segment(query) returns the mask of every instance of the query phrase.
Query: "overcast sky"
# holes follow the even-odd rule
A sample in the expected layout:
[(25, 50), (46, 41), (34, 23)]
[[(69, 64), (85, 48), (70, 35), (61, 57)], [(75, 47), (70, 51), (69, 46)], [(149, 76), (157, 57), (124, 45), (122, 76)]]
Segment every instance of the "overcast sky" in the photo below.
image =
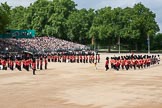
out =
[[(160, 28), (160, 32), (162, 32), (162, 0), (74, 0), (74, 2), (78, 5), (77, 8), (82, 9), (80, 8), (85, 8), (90, 9), (88, 8), (98, 9), (102, 8), (106, 6), (110, 6), (114, 8), (115, 7), (121, 7), (123, 8), (128, 6), (131, 7), (136, 3), (139, 3), (140, 2), (153, 11), (156, 15), (156, 20), (158, 23)], [(24, 6), (28, 6), (35, 1), (37, 0), (0, 0), (0, 4), (1, 3), (7, 2), (9, 5), (15, 7), (13, 6), (17, 6), (21, 5)]]

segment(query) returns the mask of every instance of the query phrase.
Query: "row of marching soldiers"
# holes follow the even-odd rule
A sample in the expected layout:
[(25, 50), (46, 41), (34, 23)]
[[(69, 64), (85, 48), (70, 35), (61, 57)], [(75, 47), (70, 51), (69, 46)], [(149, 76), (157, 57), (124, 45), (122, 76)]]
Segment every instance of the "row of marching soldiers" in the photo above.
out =
[(49, 55), (47, 56), (48, 62), (61, 62), (68, 63), (66, 62), (71, 63), (94, 63), (95, 61), (96, 60), (99, 64), (100, 60), (100, 55), (98, 54), (94, 55), (96, 54), (87, 55), (89, 54), (80, 55), (82, 54), (79, 55), (73, 54), (68, 55), (62, 54), (58, 55)]
[(111, 57), (110, 61), (108, 57), (107, 56), (105, 64), (106, 72), (109, 68), (109, 61), (110, 63), (111, 68), (116, 70), (118, 71), (120, 69), (124, 70), (124, 69), (128, 70), (133, 68), (135, 71), (137, 68), (140, 69), (150, 67), (152, 65), (159, 64), (160, 60), (160, 56), (159, 55), (155, 56), (157, 55), (150, 55), (152, 56), (146, 55), (131, 55), (127, 56), (123, 56), (115, 57)]
[(22, 71), (22, 68), (26, 70), (27, 71), (29, 71), (31, 68), (33, 71), (33, 75), (35, 75), (36, 68), (37, 69), (38, 69), (42, 70), (44, 66), (44, 69), (47, 69), (47, 57), (38, 57), (36, 58), (28, 58), (24, 59), (20, 58), (16, 58), (16, 60), (15, 60), (8, 58), (0, 58), (0, 70), (7, 70), (8, 68), (12, 70), (16, 69), (15, 68), (19, 70), (20, 71)]

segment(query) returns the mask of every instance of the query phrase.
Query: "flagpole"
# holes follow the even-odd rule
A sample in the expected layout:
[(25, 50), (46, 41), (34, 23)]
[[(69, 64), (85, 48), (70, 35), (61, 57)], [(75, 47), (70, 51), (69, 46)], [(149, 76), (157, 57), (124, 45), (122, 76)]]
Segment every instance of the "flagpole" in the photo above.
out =
[(150, 39), (149, 34), (147, 38), (148, 44), (148, 54), (150, 54)]
[(118, 37), (119, 49), (119, 55), (120, 53), (120, 36)]

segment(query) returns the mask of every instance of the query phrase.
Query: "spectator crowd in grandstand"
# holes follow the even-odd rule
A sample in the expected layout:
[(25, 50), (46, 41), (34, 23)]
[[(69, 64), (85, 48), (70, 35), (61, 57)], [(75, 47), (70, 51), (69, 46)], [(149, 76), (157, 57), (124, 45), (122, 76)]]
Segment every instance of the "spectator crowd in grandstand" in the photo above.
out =
[(7, 47), (7, 50), (11, 52), (16, 51), (24, 50), (34, 52), (40, 53), (45, 52), (54, 52), (58, 50), (67, 50), (71, 49), (69, 50), (83, 49), (87, 49), (88, 47), (84, 45), (79, 44), (67, 41), (55, 38), (56, 37), (37, 37), (29, 39), (24, 38), (20, 39), (9, 38), (5, 39), (0, 39), (0, 51), (5, 51)]

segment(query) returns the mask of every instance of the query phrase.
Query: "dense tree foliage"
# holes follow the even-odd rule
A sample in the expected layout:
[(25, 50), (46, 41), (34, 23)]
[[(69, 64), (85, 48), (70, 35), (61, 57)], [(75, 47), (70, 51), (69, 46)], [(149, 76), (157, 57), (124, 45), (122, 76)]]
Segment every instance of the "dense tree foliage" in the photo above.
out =
[(24, 22), (25, 18), (24, 14), (25, 15), (24, 13), (26, 12), (26, 8), (22, 7), (24, 6), (18, 6), (20, 7), (16, 7), (12, 9), (10, 13), (11, 13), (11, 22), (9, 26), (10, 29), (26, 29), (25, 25), (26, 25)]
[(1, 3), (0, 8), (0, 33), (3, 33), (4, 31), (7, 27), (7, 26), (10, 22), (10, 7), (8, 6), (6, 2), (5, 3)]
[(93, 9), (85, 10), (87, 9), (80, 9), (82, 10), (78, 10), (72, 13), (71, 14), (68, 19), (67, 22), (68, 30), (68, 34), (67, 34), (69, 39), (72, 41), (81, 42), (79, 43), (85, 44), (89, 41), (88, 36), (89, 30), (92, 25), (93, 19), (95, 14)]
[(151, 42), (152, 46), (151, 44), (151, 49), (157, 50), (161, 50), (162, 46), (162, 33), (159, 33), (153, 37)]
[[(101, 40), (106, 40), (108, 46), (109, 45), (110, 46), (114, 44), (119, 44), (120, 40), (124, 45), (126, 42), (129, 47), (129, 49), (134, 49), (138, 50), (139, 49), (146, 48), (147, 46), (146, 42), (148, 36), (155, 36), (155, 35), (159, 30), (159, 28), (155, 20), (155, 14), (150, 11), (150, 10), (140, 3), (138, 4), (137, 4), (132, 8), (128, 7), (123, 9), (119, 8), (110, 9), (112, 8), (110, 7), (106, 7), (101, 9), (96, 12), (96, 16), (94, 19), (93, 25), (92, 26), (90, 30), (90, 35)], [(102, 43), (105, 41), (101, 41)]]
[(11, 9), (6, 3), (0, 5), (0, 31), (3, 31), (5, 27), (12, 29), (32, 29), (36, 30), (37, 36), (52, 36), (84, 44), (91, 45), (89, 44), (98, 45), (102, 45), (109, 46), (109, 51), (112, 46), (121, 44), (127, 46), (128, 49), (132, 50), (136, 50), (147, 49), (147, 42), (148, 36), (151, 40), (152, 49), (160, 48), (157, 46), (162, 44), (158, 39), (161, 39), (162, 34), (156, 34), (159, 30), (159, 26), (155, 20), (156, 16), (151, 10), (140, 3), (136, 4), (132, 7), (120, 8), (121, 7), (116, 8), (106, 7), (96, 10), (92, 9), (86, 10), (88, 9), (77, 9), (76, 6), (77, 6), (73, 0), (38, 0), (32, 4), (28, 7), (19, 6)]

